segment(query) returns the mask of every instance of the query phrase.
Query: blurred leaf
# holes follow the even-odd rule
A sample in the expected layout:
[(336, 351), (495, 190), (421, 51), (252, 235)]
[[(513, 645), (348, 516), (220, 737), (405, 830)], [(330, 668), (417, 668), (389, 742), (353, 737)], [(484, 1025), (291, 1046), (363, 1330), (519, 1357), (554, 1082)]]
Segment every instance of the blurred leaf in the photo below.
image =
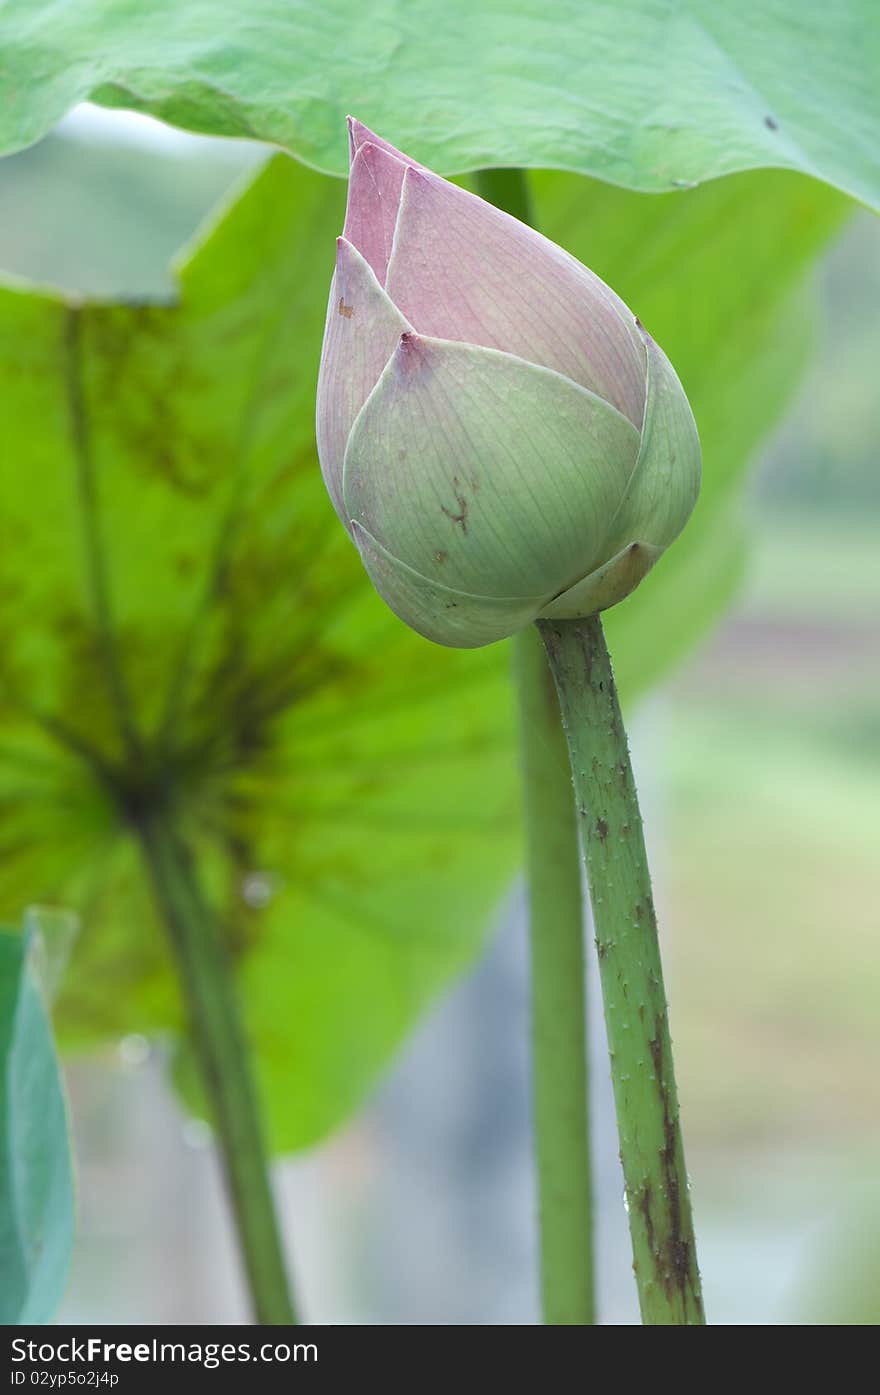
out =
[[(178, 997), (141, 872), (131, 821), (140, 801), (164, 798), (229, 929), (276, 1146), (301, 1146), (332, 1126), (354, 1105), (425, 1004), (475, 954), (516, 852), (516, 767), (503, 646), (464, 654), (436, 649), (409, 632), (377, 601), (324, 495), (313, 453), (313, 390), (343, 187), (276, 156), (180, 266), (178, 300), (155, 305), (76, 305), (21, 288), (0, 293), (0, 363), (6, 440), (0, 543), (0, 913), (33, 899), (69, 901), (85, 916), (62, 1006), (69, 1034), (80, 1039), (180, 1025)], [(636, 597), (612, 617), (617, 665), (632, 696), (709, 621), (738, 563), (739, 532), (727, 511), (750, 449), (778, 412), (798, 372), (805, 321), (796, 297), (806, 264), (842, 216), (846, 201), (801, 178), (749, 175), (685, 195), (642, 199), (564, 174), (535, 179), (543, 227), (590, 262), (628, 297), (683, 372), (706, 445), (706, 491), (694, 523)]]
[(4, 448), (0, 543), (0, 906), (17, 911), (31, 899), (70, 903), (83, 912), (83, 928), (60, 1007), (68, 1035), (84, 1039), (179, 1024), (180, 1010), (162, 931), (156, 924), (133, 834), (140, 808), (162, 806), (191, 847), (240, 963), (242, 990), (277, 1146), (312, 1140), (351, 1108), (430, 995), (473, 955), (514, 861), (517, 823), (505, 653), (449, 654), (410, 634), (375, 597), (326, 497), (313, 454), (314, 383), (344, 187), (278, 156), (183, 262), (174, 304), (80, 305), (20, 288), (0, 292)]
[(830, 1215), (823, 1215), (817, 1235), (812, 1233), (806, 1252), (799, 1265), (795, 1288), (795, 1297), (789, 1322), (793, 1325), (877, 1325), (880, 1320), (880, 1195), (876, 1182), (846, 1174), (830, 1177), (828, 1191)]
[[(123, 299), (135, 292), (142, 296), (170, 296), (176, 288), (168, 264), (207, 210), (215, 204), (248, 167), (267, 158), (265, 148), (255, 144), (173, 133), (157, 144), (152, 127), (143, 133), (124, 130), (128, 138), (104, 131), (95, 139), (77, 138), (65, 128), (81, 125), (77, 117), (30, 149), (0, 160), (0, 263), (6, 271), (42, 285), (59, 286), (86, 296)], [(112, 114), (100, 113), (101, 125), (115, 121)]]
[(634, 595), (607, 615), (609, 639), (623, 693), (630, 696), (656, 681), (694, 642), (720, 612), (742, 573), (746, 539), (741, 513), (743, 479), (754, 449), (780, 416), (802, 376), (812, 343), (813, 295), (805, 293), (804, 274), (849, 213), (850, 201), (832, 190), (790, 174), (753, 171), (684, 193), (647, 198), (608, 186), (588, 185), (570, 175), (545, 173), (531, 176), (541, 231), (563, 244), (615, 288), (670, 357), (690, 398), (700, 432), (704, 461), (703, 483), (697, 509), (685, 531)]
[(602, 0), (481, 0), (407, 0), (250, 0), (151, 0), (149, 7), (124, 0), (70, 0), (64, 5), (7, 0), (0, 21), (4, 65), (0, 71), (0, 148), (11, 150), (35, 141), (74, 103), (89, 96), (107, 105), (137, 108), (182, 126), (218, 134), (256, 137), (284, 146), (310, 165), (340, 174), (348, 164), (343, 116), (350, 110), (407, 152), (444, 172), (505, 164), (577, 170), (631, 188), (663, 190), (759, 166), (798, 169), (880, 205), (880, 105), (877, 100), (880, 25), (873, 0), (777, 0), (771, 7), (761, 0), (629, 0), (621, 6)]
[(73, 1183), (64, 1096), (46, 1008), (30, 961), (38, 942), (38, 935), (0, 932), (0, 1320), (4, 1325), (46, 1322), (52, 1317), (62, 1295), (69, 1269), (74, 1227)]

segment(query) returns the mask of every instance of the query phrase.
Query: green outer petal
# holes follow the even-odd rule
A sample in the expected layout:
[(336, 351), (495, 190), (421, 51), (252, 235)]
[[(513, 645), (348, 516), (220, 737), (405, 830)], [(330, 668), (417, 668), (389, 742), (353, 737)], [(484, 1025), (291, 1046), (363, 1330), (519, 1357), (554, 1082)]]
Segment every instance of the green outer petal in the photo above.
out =
[(532, 623), (541, 609), (544, 598), (502, 598), (469, 594), (436, 584), (392, 556), (364, 529), (357, 522), (353, 526), (353, 535), (365, 567), (377, 590), (397, 616), (424, 637), (436, 643), (457, 648), (476, 648), (506, 638)]
[(559, 619), (583, 617), (609, 608), (625, 598), (638, 586), (662, 554), (664, 549), (634, 541), (619, 552), (606, 563), (575, 584), (544, 607), (539, 618)]
[(552, 596), (605, 560), (604, 540), (640, 447), (637, 430), (615, 408), (558, 373), (495, 350), (406, 334), (354, 425), (345, 455), (343, 493), (347, 517), (359, 524), (394, 557), (436, 584), (455, 590), (502, 599), (512, 595)]
[(676, 373), (665, 354), (646, 333), (645, 337), (648, 354), (646, 408), (639, 456), (623, 502), (613, 524), (606, 551), (613, 554), (634, 540), (641, 540), (663, 550), (678, 536), (692, 512), (699, 492), (701, 473), (701, 455), (699, 438), (692, 410)]

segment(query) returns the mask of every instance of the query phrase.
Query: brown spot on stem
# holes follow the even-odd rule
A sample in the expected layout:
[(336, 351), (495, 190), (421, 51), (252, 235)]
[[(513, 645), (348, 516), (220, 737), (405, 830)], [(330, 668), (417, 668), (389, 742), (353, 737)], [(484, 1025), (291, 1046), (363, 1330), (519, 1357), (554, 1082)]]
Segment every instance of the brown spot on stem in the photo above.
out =
[(600, 841), (604, 843), (606, 841), (608, 834), (608, 824), (606, 820), (602, 818), (598, 818), (596, 822), (596, 834)]
[(690, 1224), (685, 1218), (685, 1203), (681, 1193), (681, 1180), (684, 1170), (684, 1160), (680, 1145), (674, 1083), (668, 1078), (663, 1047), (663, 1040), (667, 1027), (665, 1010), (656, 1014), (650, 1048), (656, 1082), (661, 1097), (663, 1113), (663, 1141), (659, 1155), (662, 1177), (662, 1191), (666, 1214), (660, 1235), (656, 1219), (651, 1213), (651, 1194), (643, 1195), (640, 1204), (653, 1257), (656, 1277), (670, 1297), (679, 1294), (684, 1310), (695, 1308), (698, 1316), (702, 1318), (702, 1305), (699, 1296), (699, 1283)]
[(638, 1204), (638, 1208), (644, 1223), (648, 1245), (651, 1253), (656, 1259), (655, 1230), (652, 1209), (653, 1192), (650, 1183), (646, 1182), (640, 1192)]
[(353, 305), (346, 305), (342, 296), (340, 296), (338, 304), (338, 313), (346, 319), (351, 319), (353, 312)]

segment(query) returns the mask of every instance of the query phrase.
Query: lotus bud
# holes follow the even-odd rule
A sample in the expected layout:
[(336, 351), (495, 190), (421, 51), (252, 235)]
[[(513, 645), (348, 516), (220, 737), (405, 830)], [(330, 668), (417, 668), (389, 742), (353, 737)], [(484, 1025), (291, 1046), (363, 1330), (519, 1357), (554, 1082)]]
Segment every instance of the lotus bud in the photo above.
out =
[(322, 471), (330, 496), (380, 594), (401, 619), (425, 636), (446, 646), (475, 647), (509, 636), (538, 618), (580, 618), (611, 606), (629, 594), (682, 529), (695, 504), (700, 476), (700, 445), (688, 401), (670, 362), (615, 293), (584, 266), (539, 233), (409, 159), (358, 123), (350, 120), (351, 163), (347, 210), (329, 302), (318, 387), (317, 438)]

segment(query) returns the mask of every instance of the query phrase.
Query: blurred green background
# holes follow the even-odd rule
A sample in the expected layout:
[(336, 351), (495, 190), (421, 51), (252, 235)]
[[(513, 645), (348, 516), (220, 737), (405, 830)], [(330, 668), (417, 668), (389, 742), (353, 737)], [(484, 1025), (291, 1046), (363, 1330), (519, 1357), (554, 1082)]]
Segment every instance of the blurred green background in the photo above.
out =
[[(683, 1113), (710, 1322), (872, 1322), (880, 1318), (880, 1188), (875, 1180), (880, 1152), (880, 949), (878, 945), (877, 846), (880, 824), (880, 475), (879, 471), (880, 224), (859, 212), (817, 272), (821, 307), (819, 351), (794, 409), (755, 463), (747, 505), (754, 542), (745, 588), (700, 650), (642, 706), (633, 741), (653, 841)], [(484, 965), (440, 1006), (361, 1117), (320, 1148), (282, 1169), (285, 1210), (309, 1313), (315, 1321), (524, 1322), (535, 1318), (522, 916), (515, 896)], [(205, 1125), (181, 1119), (161, 1077), (161, 1050), (132, 1037), (115, 1053), (70, 1067), (81, 1176), (81, 1234), (63, 1318), (69, 1321), (240, 1320), (244, 1312)], [(263, 153), (255, 146), (185, 137), (146, 121), (85, 108), (38, 147), (0, 163), (0, 267), (5, 274), (106, 297), (170, 294), (168, 262), (207, 211)], [(596, 1144), (610, 1160), (599, 1168), (604, 1321), (636, 1320), (600, 1037), (595, 1033)]]

